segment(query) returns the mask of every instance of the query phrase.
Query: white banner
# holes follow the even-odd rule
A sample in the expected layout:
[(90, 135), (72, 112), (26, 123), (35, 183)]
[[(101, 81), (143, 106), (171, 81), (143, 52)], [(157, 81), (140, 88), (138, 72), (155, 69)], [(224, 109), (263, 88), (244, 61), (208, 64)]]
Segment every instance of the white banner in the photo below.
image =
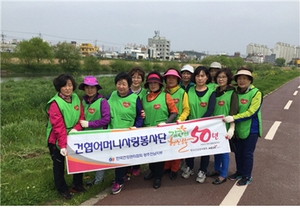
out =
[(84, 172), (128, 166), (183, 158), (196, 157), (206, 155), (211, 155), (230, 152), (229, 141), (225, 138), (226, 134), (226, 129), (225, 124), (222, 120), (223, 116), (219, 116), (192, 120), (184, 122), (169, 124), (159, 127), (154, 127), (138, 128), (133, 130), (129, 129), (112, 129), (104, 130), (82, 131), (69, 134), (67, 140), (67, 164), (68, 174)]

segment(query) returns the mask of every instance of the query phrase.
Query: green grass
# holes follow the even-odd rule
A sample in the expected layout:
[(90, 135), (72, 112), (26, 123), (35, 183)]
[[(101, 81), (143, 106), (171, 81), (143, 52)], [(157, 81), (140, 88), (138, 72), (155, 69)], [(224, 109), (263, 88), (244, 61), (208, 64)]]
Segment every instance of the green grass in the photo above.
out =
[[(45, 110), (45, 105), (56, 92), (55, 91), (51, 80), (41, 79), (31, 79), (33, 80), (8, 81), (1, 84), (1, 205), (78, 205), (102, 191), (111, 185), (111, 181), (114, 177), (114, 169), (106, 170), (104, 182), (98, 185), (89, 187), (87, 193), (80, 195), (76, 195), (70, 200), (63, 200), (55, 188), (52, 170), (52, 162), (46, 142), (46, 128), (47, 118)], [(300, 76), (299, 69), (293, 70), (277, 70), (260, 70), (253, 73), (255, 77), (254, 84), (257, 87), (266, 95), (280, 86), (294, 78)], [(99, 92), (106, 97), (115, 89), (114, 81), (114, 77), (104, 77), (98, 79), (99, 83), (103, 88)], [(84, 173), (84, 183), (94, 178), (94, 172)], [(72, 184), (72, 176), (66, 173), (65, 176), (68, 186)], [(83, 91), (77, 89), (75, 92), (80, 96), (85, 95)], [(83, 77), (76, 77), (76, 81), (79, 85), (83, 80)], [(148, 165), (142, 165), (142, 172), (147, 169)]]

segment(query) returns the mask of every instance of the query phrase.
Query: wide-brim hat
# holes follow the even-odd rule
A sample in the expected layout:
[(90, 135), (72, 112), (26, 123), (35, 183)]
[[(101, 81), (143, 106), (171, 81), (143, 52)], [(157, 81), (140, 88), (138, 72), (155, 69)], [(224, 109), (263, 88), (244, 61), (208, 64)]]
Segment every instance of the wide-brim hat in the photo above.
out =
[(241, 69), (243, 70), (239, 70), (233, 77), (234, 80), (237, 81), (237, 77), (240, 75), (244, 75), (249, 76), (252, 81), (254, 79), (251, 72), (247, 70)]
[(80, 84), (78, 88), (80, 90), (84, 90), (84, 86), (87, 85), (92, 86), (96, 86), (97, 88), (97, 92), (99, 89), (103, 89), (102, 88), (98, 83), (97, 79), (95, 77), (91, 76), (86, 76), (84, 79), (83, 83)]
[(147, 79), (144, 85), (144, 88), (147, 88), (145, 89), (149, 88), (149, 82), (156, 82), (160, 84), (162, 86), (163, 86), (163, 82), (162, 77), (161, 77), (157, 74), (153, 73), (155, 74), (149, 74), (147, 77)]
[(163, 76), (164, 79), (166, 79), (166, 76), (170, 76), (171, 75), (175, 76), (179, 78), (179, 82), (181, 79), (181, 77), (179, 73), (176, 69), (168, 69), (164, 75)]
[(194, 67), (190, 65), (187, 64), (185, 65), (181, 68), (181, 72), (188, 71), (192, 74), (194, 73)]
[(210, 70), (210, 68), (214, 68), (221, 69), (222, 67), (220, 63), (218, 62), (215, 62), (211, 63), (211, 64), (209, 68)]

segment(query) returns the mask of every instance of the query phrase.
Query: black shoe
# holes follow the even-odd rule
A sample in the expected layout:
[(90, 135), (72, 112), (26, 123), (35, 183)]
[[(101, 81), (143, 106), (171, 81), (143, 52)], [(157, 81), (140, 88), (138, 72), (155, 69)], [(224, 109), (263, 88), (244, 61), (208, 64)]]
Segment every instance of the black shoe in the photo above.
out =
[(87, 191), (83, 186), (83, 185), (76, 186), (72, 185), (71, 190), (72, 192), (77, 193), (82, 193)]
[(219, 177), (215, 179), (212, 183), (213, 184), (218, 185), (223, 183), (227, 181), (227, 180), (225, 177), (222, 181)]
[(96, 179), (89, 181), (86, 183), (86, 186), (91, 186), (95, 184)]
[(158, 189), (161, 185), (161, 179), (155, 179), (153, 184), (153, 188), (156, 189)]
[(237, 172), (233, 174), (228, 177), (228, 179), (232, 180), (236, 180), (242, 178), (242, 174), (240, 174)]
[(72, 198), (73, 196), (69, 190), (67, 189), (66, 191), (62, 192), (59, 193), (64, 197), (62, 198), (68, 199), (68, 200)]
[(220, 171), (211, 171), (213, 172), (208, 172), (206, 175), (207, 177), (218, 176), (220, 175)]
[(163, 174), (168, 173), (172, 172), (171, 171), (171, 169), (164, 169), (164, 170)]
[(150, 173), (145, 176), (144, 175), (144, 180), (149, 180), (153, 178), (154, 177), (154, 173), (150, 172)]
[(176, 179), (178, 175), (178, 171), (174, 172), (176, 171), (171, 171), (169, 176), (171, 180), (175, 180)]

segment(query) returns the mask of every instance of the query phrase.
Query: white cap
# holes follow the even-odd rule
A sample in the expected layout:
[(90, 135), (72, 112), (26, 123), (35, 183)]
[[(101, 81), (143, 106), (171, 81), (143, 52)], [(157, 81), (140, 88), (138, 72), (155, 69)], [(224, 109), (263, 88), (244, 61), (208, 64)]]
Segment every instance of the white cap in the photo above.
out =
[(213, 62), (210, 66), (210, 68), (216, 68), (221, 69), (222, 68), (220, 63), (218, 62)]
[(184, 65), (181, 69), (181, 72), (186, 71), (188, 71), (193, 74), (194, 72), (194, 68), (190, 65), (186, 64), (188, 65)]

